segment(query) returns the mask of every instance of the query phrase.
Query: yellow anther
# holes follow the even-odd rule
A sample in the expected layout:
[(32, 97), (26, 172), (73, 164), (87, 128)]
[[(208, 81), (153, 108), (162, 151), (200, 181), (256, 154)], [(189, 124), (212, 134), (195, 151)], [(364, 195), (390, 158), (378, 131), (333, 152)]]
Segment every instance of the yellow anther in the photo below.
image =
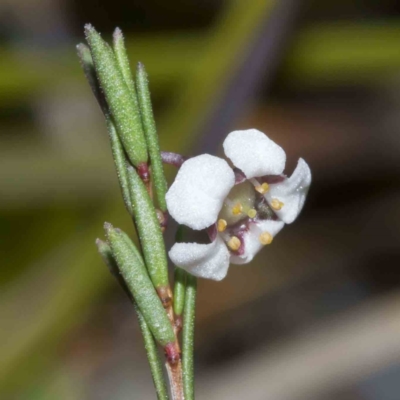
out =
[(259, 239), (260, 243), (264, 245), (267, 245), (272, 243), (273, 237), (270, 233), (266, 231), (261, 234), (260, 233)]
[(238, 215), (242, 213), (243, 207), (241, 203), (237, 203), (237, 204), (233, 206), (232, 210), (232, 214), (234, 215)]
[(240, 239), (235, 236), (232, 236), (227, 243), (228, 246), (231, 250), (236, 251), (240, 248), (241, 244), (241, 243)]
[(217, 230), (220, 232), (226, 231), (225, 230), (227, 226), (227, 221), (223, 219), (219, 219), (217, 223)]
[(268, 192), (269, 188), (269, 187), (268, 183), (264, 183), (258, 186), (255, 186), (255, 190), (261, 194), (264, 194)]
[(249, 218), (253, 218), (257, 215), (257, 211), (254, 209), (250, 209), (247, 214)]
[(273, 199), (272, 200), (270, 204), (273, 209), (277, 211), (281, 210), (284, 205), (284, 203), (275, 198)]

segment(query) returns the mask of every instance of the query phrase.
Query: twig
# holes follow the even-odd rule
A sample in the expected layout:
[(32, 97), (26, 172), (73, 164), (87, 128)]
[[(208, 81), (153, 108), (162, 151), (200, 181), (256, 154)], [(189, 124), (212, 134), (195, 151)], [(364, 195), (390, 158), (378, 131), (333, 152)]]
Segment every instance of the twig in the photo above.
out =
[(178, 339), (176, 342), (164, 347), (167, 362), (165, 366), (167, 371), (170, 384), (171, 394), (173, 400), (185, 400), (183, 384), (183, 374), (182, 369), (181, 354)]

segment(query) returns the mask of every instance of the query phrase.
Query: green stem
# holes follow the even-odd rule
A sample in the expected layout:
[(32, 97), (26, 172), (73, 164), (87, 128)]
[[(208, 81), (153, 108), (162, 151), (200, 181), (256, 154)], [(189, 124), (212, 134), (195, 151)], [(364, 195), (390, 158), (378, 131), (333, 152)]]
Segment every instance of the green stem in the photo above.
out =
[(183, 381), (185, 400), (194, 400), (194, 339), (195, 317), (195, 307), (197, 287), (197, 278), (187, 273), (185, 300), (183, 318), (184, 316), (182, 335), (182, 357)]

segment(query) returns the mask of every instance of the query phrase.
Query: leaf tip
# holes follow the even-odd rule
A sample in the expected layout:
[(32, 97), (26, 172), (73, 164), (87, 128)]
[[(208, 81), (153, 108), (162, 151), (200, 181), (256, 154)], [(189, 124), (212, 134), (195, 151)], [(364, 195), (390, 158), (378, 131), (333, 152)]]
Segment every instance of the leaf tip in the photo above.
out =
[(118, 40), (123, 39), (123, 35), (122, 30), (118, 27), (116, 27), (113, 33), (113, 38), (114, 40)]
[(104, 241), (98, 238), (95, 241), (95, 243), (99, 250), (106, 244)]
[(97, 37), (100, 38), (101, 36), (99, 32), (97, 32), (93, 25), (89, 23), (88, 23), (84, 25), (84, 32), (86, 39), (89, 43), (91, 46), (91, 39), (93, 39)]
[(79, 59), (80, 59), (83, 66), (87, 63), (91, 62), (91, 56), (90, 49), (85, 44), (81, 43), (79, 43), (76, 47), (77, 52)]
[(106, 232), (107, 233), (108, 233), (113, 230), (114, 230), (114, 229), (111, 223), (107, 222), (104, 223), (104, 228)]
[(84, 29), (85, 33), (88, 32), (95, 31), (95, 29), (93, 25), (89, 23), (87, 23), (84, 25)]

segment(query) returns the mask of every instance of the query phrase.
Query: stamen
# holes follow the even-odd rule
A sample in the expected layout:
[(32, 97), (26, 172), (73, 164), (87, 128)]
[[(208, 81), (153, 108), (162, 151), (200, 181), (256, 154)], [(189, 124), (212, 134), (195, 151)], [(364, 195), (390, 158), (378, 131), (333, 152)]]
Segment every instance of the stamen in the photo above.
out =
[(281, 210), (284, 205), (284, 203), (275, 198), (274, 200), (273, 198), (270, 204), (273, 209), (277, 211)]
[(236, 251), (240, 248), (241, 244), (241, 242), (239, 238), (235, 236), (232, 236), (227, 243), (228, 246), (231, 250)]
[(223, 219), (219, 219), (217, 223), (217, 228), (218, 232), (222, 232), (225, 231), (225, 230), (227, 226), (227, 221)]
[(253, 218), (257, 215), (257, 211), (254, 209), (250, 209), (247, 214), (249, 218)]
[(272, 243), (273, 237), (270, 233), (266, 231), (261, 234), (260, 233), (259, 239), (260, 243), (264, 245), (267, 245)]
[(264, 194), (268, 192), (269, 188), (268, 182), (267, 184), (266, 182), (260, 185), (256, 186), (255, 185), (255, 190), (261, 194)]
[(237, 203), (234, 207), (233, 205), (232, 212), (233, 215), (238, 215), (242, 213), (243, 207), (241, 203)]

